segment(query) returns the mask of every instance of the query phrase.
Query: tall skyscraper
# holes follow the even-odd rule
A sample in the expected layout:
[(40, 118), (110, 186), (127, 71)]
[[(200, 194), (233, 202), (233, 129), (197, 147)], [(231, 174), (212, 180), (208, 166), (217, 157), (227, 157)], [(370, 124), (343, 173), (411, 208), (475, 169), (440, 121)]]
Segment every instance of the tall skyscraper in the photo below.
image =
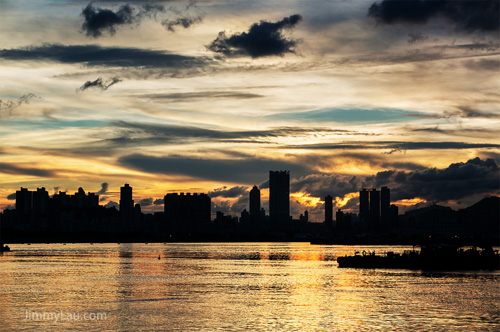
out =
[(364, 188), (360, 191), (359, 200), (359, 217), (361, 224), (362, 222), (363, 227), (367, 227), (368, 226), (369, 216), (369, 210), (370, 212), (369, 205), (369, 192)]
[(384, 230), (388, 230), (390, 226), (391, 213), (390, 210), (390, 189), (387, 187), (382, 187), (380, 193), (381, 198), (380, 201), (380, 214), (381, 228)]
[(271, 226), (272, 230), (277, 231), (285, 231), (289, 230), (290, 218), (290, 205), (289, 201), (290, 191), (290, 176), (289, 171), (270, 171), (269, 184), (270, 193), (269, 196), (269, 202)]
[(261, 206), (260, 192), (259, 187), (255, 186), (250, 190), (249, 197), (249, 208), (250, 216), (255, 215), (253, 216), (258, 216), (260, 212)]
[(40, 188), (37, 188), (37, 191), (32, 193), (33, 207), (33, 211), (36, 216), (44, 215), (48, 214), (49, 204), (49, 197), (48, 193), (45, 189), (44, 187)]
[(29, 216), (31, 214), (32, 208), (32, 192), (30, 191), (26, 188), (22, 188), (18, 191), (16, 191), (16, 209), (18, 216), (23, 217)]
[(123, 228), (129, 230), (133, 218), (134, 204), (132, 192), (132, 187), (129, 186), (129, 184), (125, 184), (124, 186), (120, 188), (120, 214)]
[(379, 230), (380, 224), (380, 191), (379, 191), (374, 188), (369, 192), (369, 210), (370, 208), (369, 217), (369, 229), (374, 230)]
[(325, 224), (327, 228), (327, 230), (331, 230), (331, 229), (333, 226), (333, 200), (332, 196), (329, 195), (325, 197), (325, 206), (324, 204), (325, 210)]

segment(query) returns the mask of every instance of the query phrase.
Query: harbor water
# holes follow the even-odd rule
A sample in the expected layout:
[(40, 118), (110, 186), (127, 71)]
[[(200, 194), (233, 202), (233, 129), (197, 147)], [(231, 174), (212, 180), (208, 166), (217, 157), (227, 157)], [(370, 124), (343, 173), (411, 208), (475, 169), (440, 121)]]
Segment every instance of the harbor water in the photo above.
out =
[(9, 331), (417, 331), (500, 331), (500, 271), (463, 271), (457, 272), (338, 268), (336, 258), (356, 251), (401, 252), (412, 248), (403, 246), (324, 246), (305, 243), (213, 243), (157, 244), (17, 244), (10, 245), (12, 251), (0, 254), (0, 331)]

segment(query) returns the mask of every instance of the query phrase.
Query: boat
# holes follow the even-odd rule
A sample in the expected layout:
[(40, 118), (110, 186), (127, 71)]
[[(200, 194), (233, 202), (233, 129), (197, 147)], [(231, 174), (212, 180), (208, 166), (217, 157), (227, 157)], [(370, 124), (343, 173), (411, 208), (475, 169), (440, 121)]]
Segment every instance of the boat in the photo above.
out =
[(11, 250), (9, 246), (7, 245), (2, 245), (4, 244), (0, 245), (0, 252), (9, 252)]
[(462, 247), (450, 245), (427, 245), (421, 247), (420, 251), (414, 249), (405, 251), (401, 254), (392, 252), (388, 252), (384, 255), (378, 255), (373, 252), (357, 252), (352, 256), (345, 256), (337, 258), (339, 268), (367, 268), (402, 269), (425, 270), (496, 270), (500, 269), (500, 255), (490, 247), (484, 247), (480, 249), (473, 247), (466, 249)]

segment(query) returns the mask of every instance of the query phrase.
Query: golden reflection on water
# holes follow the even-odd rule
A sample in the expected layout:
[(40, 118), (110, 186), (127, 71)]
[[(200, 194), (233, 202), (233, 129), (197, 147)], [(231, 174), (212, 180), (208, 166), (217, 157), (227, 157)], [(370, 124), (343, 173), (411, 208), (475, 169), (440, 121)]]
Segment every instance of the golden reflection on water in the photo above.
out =
[[(178, 330), (182, 331), (213, 330), (321, 331), (328, 330), (357, 331), (388, 330), (500, 330), (500, 312), (496, 303), (500, 303), (500, 272), (456, 273), (424, 273), (419, 271), (338, 269), (335, 257), (364, 250), (381, 252), (389, 250), (404, 251), (407, 247), (327, 246), (312, 246), (306, 243), (228, 243), (222, 244), (155, 244), (35, 245), (30, 246), (12, 245), (13, 251), (0, 256), (0, 330), (64, 330), (83, 331), (96, 330), (123, 331)], [(105, 312), (108, 319), (98, 322), (57, 322), (24, 320), (26, 311)]]

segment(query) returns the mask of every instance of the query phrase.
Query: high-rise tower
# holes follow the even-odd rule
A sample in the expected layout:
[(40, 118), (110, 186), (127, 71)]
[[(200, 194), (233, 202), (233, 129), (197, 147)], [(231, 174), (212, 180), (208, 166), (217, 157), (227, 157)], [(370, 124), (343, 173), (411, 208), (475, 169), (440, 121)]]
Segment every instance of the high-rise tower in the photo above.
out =
[(133, 220), (134, 202), (132, 198), (132, 187), (129, 186), (129, 184), (125, 184), (124, 186), (120, 188), (120, 214), (123, 228), (129, 230), (132, 220)]
[(290, 205), (289, 201), (290, 191), (290, 176), (289, 171), (270, 171), (269, 184), (270, 193), (269, 196), (269, 204), (270, 212), (271, 228), (276, 231), (286, 231), (289, 229), (290, 217)]
[(391, 210), (390, 203), (390, 189), (387, 187), (382, 187), (380, 193), (381, 191), (380, 210), (380, 214), (381, 228), (384, 230), (388, 230), (390, 226), (391, 215), (390, 208)]
[(325, 206), (324, 204), (325, 210), (325, 224), (327, 228), (327, 230), (331, 230), (333, 226), (333, 200), (332, 196), (329, 195), (325, 197)]

